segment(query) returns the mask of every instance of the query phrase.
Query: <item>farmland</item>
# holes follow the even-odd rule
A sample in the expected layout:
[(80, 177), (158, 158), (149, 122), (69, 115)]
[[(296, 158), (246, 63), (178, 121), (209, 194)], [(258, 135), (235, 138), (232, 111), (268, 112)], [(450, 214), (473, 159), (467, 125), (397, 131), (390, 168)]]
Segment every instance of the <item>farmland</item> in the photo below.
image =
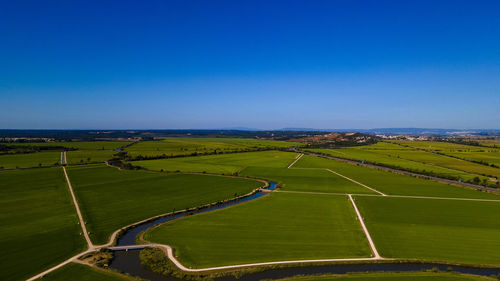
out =
[(285, 167), (294, 160), (297, 155), (297, 153), (276, 151), (264, 151), (260, 152), (256, 152), (240, 153), (217, 155), (200, 156), (196, 157), (186, 157), (130, 162), (131, 164), (153, 170), (176, 171), (178, 170), (188, 172), (202, 172), (224, 174), (231, 174), (240, 171), (249, 166), (268, 167)]
[(38, 152), (32, 153), (14, 154), (0, 155), (0, 167), (3, 167), (5, 169), (26, 168), (37, 167), (44, 166), (42, 167), (52, 166), (56, 165), (60, 163), (60, 152), (52, 152)]
[(94, 243), (101, 244), (108, 242), (109, 237), (115, 230), (132, 223), (157, 215), (177, 210), (193, 207), (234, 197), (237, 194), (245, 194), (263, 185), (261, 182), (243, 179), (213, 176), (178, 174), (168, 174), (132, 171), (123, 171), (102, 165), (91, 165), (87, 166), (77, 166), (68, 168), (68, 172), (83, 212)]
[(4, 258), (0, 266), (0, 280), (18, 280), (27, 278), (37, 273), (42, 269), (56, 264), (83, 250), (84, 242), (75, 212), (61, 168), (45, 168), (39, 169), (4, 171), (0, 172), (0, 222), (2, 226), (0, 230), (0, 244)]
[(129, 147), (125, 150), (131, 157), (136, 158), (140, 156), (145, 157), (151, 157), (164, 156), (168, 157), (184, 155), (210, 154), (243, 151), (253, 151), (261, 149), (281, 148), (285, 148), (293, 146), (298, 146), (303, 144), (298, 143), (279, 141), (262, 140), (254, 139), (220, 138), (165, 138), (155, 141), (148, 141), (140, 142)]
[(93, 268), (86, 265), (79, 264), (75, 263), (71, 263), (56, 271), (44, 277), (43, 280), (54, 281), (64, 281), (68, 280), (79, 281), (117, 281), (136, 280), (135, 278), (127, 277), (127, 276)]
[(281, 279), (277, 280), (284, 281), (289, 281), (293, 280), (300, 281), (383, 281), (387, 280), (392, 281), (482, 281), (490, 280), (491, 281), (497, 280), (495, 278), (481, 277), (470, 275), (451, 273), (416, 272), (411, 272), (409, 273), (371, 273), (359, 274), (337, 275), (311, 276), (296, 277)]
[(435, 261), (446, 261), (470, 264), (500, 264), (500, 242), (498, 238), (500, 234), (500, 222), (497, 216), (500, 212), (500, 202), (461, 201), (455, 200), (436, 200), (405, 198), (375, 198), (358, 196), (356, 201), (375, 242), (383, 256), (393, 258), (434, 260)]
[(147, 233), (145, 239), (152, 241), (172, 245), (175, 249), (179, 260), (184, 264), (195, 267), (202, 267), (268, 261), (353, 257), (369, 257), (371, 253), (348, 199), (343, 196), (302, 195), (281, 193), (271, 195), (250, 203), (246, 203), (224, 210), (194, 216), (165, 224)]

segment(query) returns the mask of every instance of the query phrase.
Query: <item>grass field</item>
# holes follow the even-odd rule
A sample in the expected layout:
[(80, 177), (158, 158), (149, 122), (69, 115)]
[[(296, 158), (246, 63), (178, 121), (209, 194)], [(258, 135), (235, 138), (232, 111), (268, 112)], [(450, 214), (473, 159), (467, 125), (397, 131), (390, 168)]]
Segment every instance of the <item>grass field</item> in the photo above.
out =
[(89, 163), (104, 162), (111, 159), (116, 152), (117, 151), (111, 150), (77, 150), (75, 151), (68, 151), (66, 154), (66, 163), (71, 165), (72, 164), (80, 164)]
[(203, 172), (225, 174), (230, 174), (235, 173), (249, 166), (268, 167), (287, 167), (295, 158), (298, 154), (297, 153), (276, 151), (263, 151), (261, 152), (235, 153), (229, 154), (201, 156), (195, 157), (185, 157), (165, 159), (140, 161), (132, 161), (131, 164), (152, 170), (177, 171), (177, 170), (191, 172)]
[(447, 261), (470, 264), (500, 264), (500, 221), (497, 216), (500, 212), (500, 202), (490, 202), (420, 199), (405, 198), (369, 197), (357, 196), (355, 200), (380, 254), (385, 257), (392, 258), (400, 258), (421, 259), (439, 261)]
[(132, 142), (126, 141), (96, 141), (82, 142), (76, 141), (74, 142), (55, 142), (35, 143), (37, 142), (29, 143), (8, 143), (9, 145), (26, 146), (42, 146), (40, 147), (49, 146), (61, 146), (67, 148), (71, 148), (81, 150), (115, 150), (120, 147), (124, 146)]
[(144, 141), (133, 145), (124, 150), (131, 156), (136, 157), (140, 155), (145, 156), (159, 156), (163, 155), (167, 156), (184, 155), (190, 155), (194, 153), (203, 154), (212, 153), (216, 150), (218, 153), (227, 152), (238, 151), (255, 150), (265, 148), (289, 147), (303, 145), (299, 143), (279, 141), (233, 138), (163, 138), (162, 140), (154, 141)]
[(313, 152), (318, 152), (338, 157), (360, 161), (367, 161), (371, 163), (386, 165), (393, 167), (407, 169), (413, 171), (422, 173), (431, 172), (442, 177), (453, 177), (460, 178), (464, 180), (471, 180), (476, 176), (483, 180), (489, 180), (490, 179), (482, 174), (491, 175), (500, 175), (500, 169), (498, 169), (471, 162), (453, 158), (428, 152), (408, 149), (378, 149), (380, 148), (369, 149), (373, 146), (368, 146), (364, 147), (331, 149), (309, 149)]
[(123, 171), (102, 165), (90, 165), (88, 166), (74, 166), (67, 169), (71, 181), (86, 221), (94, 243), (102, 244), (108, 242), (109, 236), (116, 230), (127, 225), (153, 216), (172, 211), (174, 209), (178, 210), (201, 205), (231, 198), (236, 194), (240, 195), (245, 194), (263, 184), (257, 181), (244, 179), (213, 176), (177, 174), (167, 174), (137, 171)]
[(93, 268), (89, 266), (75, 263), (71, 263), (43, 277), (43, 280), (52, 281), (65, 281), (69, 280), (76, 281), (117, 281), (134, 280), (138, 280), (135, 278), (108, 271), (101, 270)]
[(289, 281), (293, 280), (302, 281), (342, 281), (346, 280), (353, 281), (383, 281), (387, 280), (392, 281), (482, 281), (491, 280), (489, 281), (499, 280), (495, 278), (454, 273), (414, 272), (410, 272), (408, 273), (367, 273), (359, 274), (335, 275), (311, 276), (296, 277), (281, 279), (276, 279), (280, 281)]
[(263, 178), (282, 183), (283, 190), (296, 191), (319, 192), (344, 193), (361, 193), (376, 194), (376, 193), (366, 188), (347, 180), (324, 169), (293, 169), (281, 168), (259, 167), (249, 167), (242, 171), (241, 175)]
[(60, 163), (60, 152), (50, 151), (52, 152), (38, 152), (34, 153), (18, 154), (0, 155), (0, 167), (7, 169), (24, 168), (39, 167), (40, 165), (45, 167), (54, 165)]
[(270, 261), (312, 259), (354, 257), (369, 257), (371, 252), (349, 200), (346, 196), (333, 196), (275, 193), (260, 199), (232, 207), (227, 209), (188, 217), (167, 223), (146, 233), (145, 238), (150, 241), (172, 245), (178, 258), (185, 266), (204, 267)]
[(0, 264), (0, 280), (22, 280), (39, 273), (45, 269), (62, 261), (83, 250), (85, 246), (83, 236), (79, 235), (81, 231), (73, 204), (61, 168), (46, 168), (40, 169), (5, 171), (0, 172), (0, 247), (2, 251), (3, 258)]
[(397, 174), (365, 167), (349, 164), (338, 161), (330, 160), (314, 156), (304, 155), (293, 167), (318, 168), (330, 168), (335, 171), (378, 190), (386, 194), (395, 195), (408, 195), (419, 196), (442, 197), (484, 198), (495, 199), (500, 200), (500, 196), (495, 194), (487, 193), (440, 183), (434, 181), (421, 179), (409, 176)]

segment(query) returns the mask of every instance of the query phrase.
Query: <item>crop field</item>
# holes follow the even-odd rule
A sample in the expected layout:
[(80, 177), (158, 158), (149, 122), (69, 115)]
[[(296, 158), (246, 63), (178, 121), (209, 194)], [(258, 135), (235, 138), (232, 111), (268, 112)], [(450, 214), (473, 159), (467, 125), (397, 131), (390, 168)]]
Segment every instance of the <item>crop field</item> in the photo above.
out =
[(500, 264), (500, 221), (497, 216), (500, 212), (500, 202), (461, 201), (455, 200), (436, 200), (407, 198), (367, 197), (359, 196), (355, 198), (359, 209), (381, 255), (385, 257), (394, 258), (420, 259), (438, 261), (448, 261), (469, 264)]
[(371, 252), (349, 200), (346, 196), (334, 196), (275, 193), (258, 200), (242, 204), (223, 210), (188, 217), (167, 223), (144, 234), (147, 240), (170, 245), (175, 248), (175, 254), (183, 264), (194, 267), (205, 267), (256, 262), (271, 261), (353, 257), (369, 257)]
[(376, 193), (366, 188), (347, 180), (324, 169), (293, 169), (281, 168), (259, 167), (249, 167), (242, 171), (240, 175), (269, 179), (281, 183), (283, 186), (283, 190), (292, 191), (320, 192), (341, 193), (361, 193), (376, 194)]
[(111, 150), (77, 150), (75, 151), (68, 151), (66, 154), (66, 163), (71, 165), (74, 164), (80, 164), (89, 163), (104, 162), (111, 159), (116, 152), (117, 151)]
[(95, 269), (89, 266), (75, 263), (71, 263), (59, 269), (45, 276), (44, 276), (43, 280), (52, 281), (65, 281), (69, 280), (76, 281), (116, 281), (137, 280), (134, 278), (112, 272), (101, 270)]
[(452, 176), (466, 180), (471, 180), (475, 177), (479, 177), (482, 180), (488, 180), (490, 178), (482, 175), (500, 176), (500, 169), (487, 166), (463, 160), (418, 150), (404, 149), (380, 149), (378, 148), (370, 149), (370, 146), (356, 148), (324, 149), (310, 149), (310, 151), (323, 153), (338, 157), (387, 165), (394, 167), (399, 167), (417, 172), (429, 172), (446, 177)]
[(341, 174), (378, 190), (386, 194), (395, 195), (429, 196), (432, 197), (452, 197), (475, 198), (479, 198), (500, 199), (499, 195), (458, 187), (429, 180), (421, 179), (374, 169), (316, 157), (305, 155), (292, 167), (297, 168), (329, 168)]
[(4, 171), (0, 172), (0, 246), (2, 250), (3, 258), (0, 264), (0, 280), (22, 280), (38, 273), (43, 269), (54, 265), (83, 250), (85, 244), (78, 221), (61, 168), (44, 168), (38, 169)]
[(46, 142), (40, 143), (36, 142), (28, 143), (8, 143), (9, 145), (26, 146), (36, 146), (45, 147), (56, 146), (60, 146), (71, 149), (86, 150), (115, 150), (126, 145), (132, 143), (128, 141), (91, 141), (87, 142), (83, 141), (76, 141), (74, 142)]
[(383, 281), (387, 280), (392, 281), (486, 281), (488, 280), (493, 281), (499, 279), (486, 277), (454, 273), (446, 273), (438, 272), (440, 273), (428, 272), (411, 272), (409, 273), (367, 273), (359, 274), (337, 275), (311, 276), (297, 277), (278, 279), (280, 281), (289, 281), (293, 280), (300, 281), (368, 281)]
[(165, 159), (138, 161), (132, 161), (131, 164), (153, 170), (175, 171), (198, 172), (216, 173), (223, 174), (230, 174), (238, 172), (247, 167), (253, 166), (262, 167), (287, 167), (295, 158), (298, 154), (297, 153), (277, 151), (263, 151), (261, 152), (236, 153), (217, 155), (212, 155), (193, 157), (185, 157)]
[(43, 166), (43, 167), (52, 166), (60, 163), (60, 152), (52, 152), (40, 152), (20, 154), (16, 154), (0, 155), (0, 167), (3, 167), (4, 169), (27, 168)]
[(109, 237), (115, 230), (132, 223), (160, 214), (214, 202), (248, 193), (254, 189), (264, 185), (260, 182), (245, 179), (216, 176), (177, 174), (168, 174), (134, 171), (123, 171), (102, 165), (90, 165), (88, 166), (74, 166), (67, 169), (89, 230), (94, 243), (101, 244), (108, 242)]
[(220, 153), (238, 151), (244, 151), (273, 148), (298, 146), (302, 145), (301, 143), (278, 141), (250, 139), (226, 138), (163, 138), (162, 140), (154, 141), (146, 141), (140, 142), (125, 149), (131, 157), (144, 156), (169, 156), (199, 154), (205, 154), (217, 152)]

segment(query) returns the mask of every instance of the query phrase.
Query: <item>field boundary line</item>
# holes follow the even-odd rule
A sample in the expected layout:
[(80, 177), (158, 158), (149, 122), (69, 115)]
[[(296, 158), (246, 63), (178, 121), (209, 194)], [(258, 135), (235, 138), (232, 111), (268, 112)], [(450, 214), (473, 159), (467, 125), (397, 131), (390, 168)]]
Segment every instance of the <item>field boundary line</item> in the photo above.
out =
[(376, 248), (374, 243), (368, 230), (364, 223), (364, 221), (351, 194), (348, 194), (349, 199), (353, 206), (359, 221), (363, 230), (368, 241), (372, 252), (374, 256), (374, 258), (379, 259), (381, 258)]
[(64, 166), (62, 168), (64, 172), (64, 173), (73, 201), (80, 223), (83, 233), (89, 249), (94, 249), (94, 246), (88, 234), (83, 217), (81, 212), (75, 195), (69, 178), (66, 170)]
[(304, 155), (302, 152), (301, 154), (297, 156), (295, 160), (286, 168), (290, 169), (299, 159), (300, 161), (300, 158)]
[(231, 269), (239, 268), (256, 266), (275, 265), (283, 264), (304, 263), (334, 262), (355, 261), (362, 261), (381, 260), (385, 259), (381, 257), (359, 258), (350, 258), (328, 259), (304, 260), (277, 261), (273, 262), (269, 262), (255, 263), (234, 265), (214, 267), (204, 268), (190, 268), (185, 266), (177, 260), (173, 253), (173, 250), (170, 246), (162, 244), (144, 244), (140, 245), (111, 247), (108, 249), (115, 250), (126, 250), (131, 249), (152, 248), (156, 247), (161, 248), (166, 252), (167, 256), (177, 267), (183, 271), (190, 272), (198, 272), (218, 270)]
[[(500, 203), (500, 200), (492, 199), (470, 198), (448, 197), (437, 197), (423, 196), (401, 195), (387, 195), (384, 197), (393, 198), (403, 198), (420, 199), (424, 199), (447, 200), (466, 201), (489, 202), (496, 202)], [(328, 195), (332, 195), (336, 196), (343, 195), (348, 195), (350, 194), (344, 193), (322, 192), (295, 191), (287, 190), (277, 190), (273, 192), (282, 193), (292, 193), (307, 194)], [(357, 196), (374, 197), (379, 197), (378, 195), (370, 194), (363, 194), (359, 193), (355, 194), (354, 193), (350, 195)]]
[(90, 253), (94, 251), (94, 249), (89, 249), (76, 255), (62, 262), (57, 265), (42, 272), (28, 279), (26, 280), (28, 281), (32, 281), (41, 278), (50, 273), (68, 264), (77, 260), (82, 256), (86, 254)]
[(348, 180), (359, 185), (364, 187), (377, 193), (381, 195), (382, 196), (387, 196), (387, 195), (377, 190), (359, 182), (355, 180), (343, 175), (328, 168), (326, 168), (324, 169), (330, 172)]
[(387, 196), (387, 195), (373, 188), (359, 182), (355, 180), (343, 175), (328, 168), (292, 168), (292, 167), (297, 161), (301, 159), (304, 154), (305, 153), (301, 153), (288, 167), (288, 169), (308, 169), (321, 170), (325, 170), (336, 175), (348, 180), (354, 183), (366, 188), (379, 194), (382, 196)]

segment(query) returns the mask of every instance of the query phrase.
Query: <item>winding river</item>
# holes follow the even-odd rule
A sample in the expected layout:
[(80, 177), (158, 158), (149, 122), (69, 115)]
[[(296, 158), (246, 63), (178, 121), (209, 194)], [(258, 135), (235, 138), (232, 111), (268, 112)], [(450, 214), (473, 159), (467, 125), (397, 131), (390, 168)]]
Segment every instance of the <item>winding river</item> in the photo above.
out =
[[(402, 272), (428, 270), (436, 268), (442, 271), (446, 271), (450, 270), (463, 273), (487, 276), (500, 274), (500, 268), (486, 268), (459, 266), (436, 263), (395, 263), (388, 262), (386, 263), (369, 263), (347, 264), (319, 265), (295, 266), (265, 270), (257, 272), (245, 274), (237, 279), (233, 276), (226, 276), (217, 278), (214, 280), (223, 281), (233, 281), (237, 280), (248, 281), (255, 281), (265, 279), (273, 279), (289, 277), (300, 275), (333, 274), (343, 274), (351, 272), (375, 272), (379, 271), (394, 272)], [(186, 212), (164, 217), (158, 218), (151, 221), (126, 230), (122, 234), (117, 241), (117, 246), (121, 246), (136, 245), (136, 238), (142, 232), (157, 225), (179, 218), (187, 216), (225, 208), (238, 204), (249, 201), (268, 195), (270, 193), (262, 190), (243, 198), (194, 211)], [(109, 266), (119, 271), (153, 281), (176, 281), (182, 280), (171, 276), (160, 275), (145, 269), (140, 264), (139, 254), (140, 250), (114, 250), (114, 258)], [(276, 186), (276, 182), (271, 182), (267, 190), (274, 190)]]

